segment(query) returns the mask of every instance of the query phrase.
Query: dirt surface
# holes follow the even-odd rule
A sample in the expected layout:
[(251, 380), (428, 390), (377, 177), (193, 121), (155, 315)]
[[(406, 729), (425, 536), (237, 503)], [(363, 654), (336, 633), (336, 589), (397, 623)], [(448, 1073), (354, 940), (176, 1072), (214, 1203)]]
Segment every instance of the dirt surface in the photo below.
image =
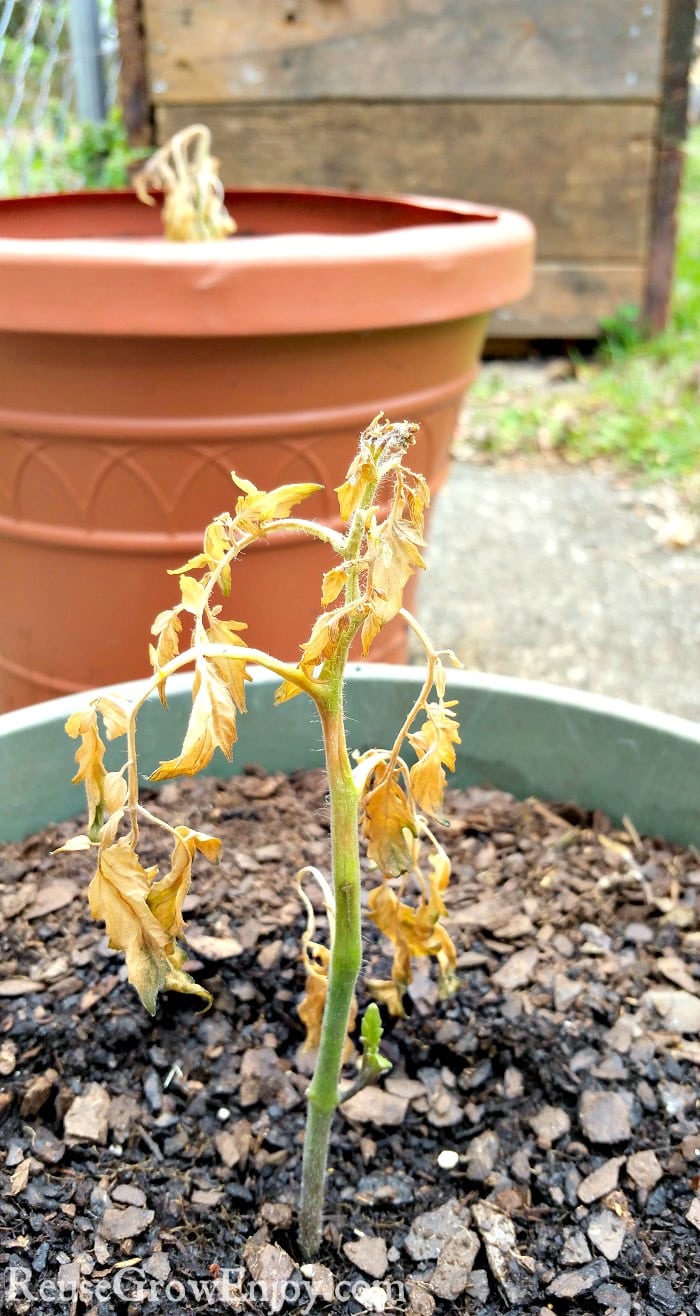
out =
[[(554, 455), (479, 463), (465, 440), (457, 443), (448, 481), (436, 500), (429, 533), (428, 571), (419, 584), (419, 617), (436, 643), (453, 647), (466, 667), (587, 689), (694, 719), (700, 718), (700, 542), (679, 548), (675, 538), (687, 529), (687, 517), (668, 486), (635, 487), (606, 468), (569, 467)], [(484, 368), (513, 379), (513, 389), (554, 387), (566, 395), (567, 381), (546, 385), (546, 367), (498, 362)]]
[[(254, 771), (234, 780), (169, 783), (161, 792), (162, 811), (223, 836), (225, 857), (218, 868), (201, 867), (186, 906), (196, 975), (214, 992), (214, 1009), (199, 1017), (188, 999), (167, 997), (151, 1021), (126, 982), (121, 958), (89, 919), (85, 898), (90, 856), (49, 857), (49, 850), (77, 829), (72, 823), (0, 851), (0, 940), (4, 965), (0, 1035), (0, 1262), (6, 1311), (84, 1315), (288, 1311), (447, 1313), (589, 1313), (649, 1316), (700, 1312), (700, 1122), (696, 1090), (700, 1057), (700, 861), (698, 854), (611, 830), (607, 820), (475, 788), (449, 797), (450, 828), (440, 834), (453, 856), (454, 875), (449, 902), (461, 982), (457, 996), (441, 1002), (427, 965), (415, 976), (405, 1020), (386, 1019), (385, 1050), (394, 1067), (381, 1086), (363, 1091), (337, 1117), (323, 1252), (313, 1269), (299, 1267), (294, 1222), (309, 1067), (295, 1006), (303, 989), (298, 947), (303, 921), (292, 875), (303, 862), (328, 869), (326, 781), (320, 772), (273, 778)], [(386, 975), (386, 948), (370, 926), (364, 944), (371, 974)]]

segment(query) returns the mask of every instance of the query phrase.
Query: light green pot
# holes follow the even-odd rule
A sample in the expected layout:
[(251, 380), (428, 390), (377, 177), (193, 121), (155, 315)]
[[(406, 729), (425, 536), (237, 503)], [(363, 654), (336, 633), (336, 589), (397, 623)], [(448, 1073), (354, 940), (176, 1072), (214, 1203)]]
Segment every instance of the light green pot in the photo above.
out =
[[(626, 814), (640, 831), (685, 844), (700, 844), (700, 727), (694, 723), (617, 701), (554, 686), (474, 673), (454, 672), (448, 678), (449, 697), (457, 699), (461, 734), (454, 785), (483, 784), (507, 790), (522, 798), (532, 795), (602, 809), (617, 822)], [(85, 810), (82, 788), (71, 785), (75, 747), (62, 730), (67, 716), (96, 693), (85, 696), (70, 696), (0, 716), (0, 841), (16, 840)], [(311, 704), (303, 695), (277, 708), (272, 705), (275, 680), (262, 671), (248, 690), (249, 713), (241, 718), (232, 765), (217, 753), (210, 771), (223, 777), (239, 771), (249, 762), (268, 769), (285, 771), (322, 764), (320, 729)], [(390, 745), (421, 683), (420, 668), (352, 665), (347, 684), (348, 740), (353, 749)], [(168, 683), (169, 710), (164, 712), (156, 699), (144, 709), (140, 721), (140, 767), (145, 778), (161, 758), (173, 756), (179, 749), (190, 706), (189, 679), (181, 676)], [(120, 761), (118, 745), (113, 763)]]

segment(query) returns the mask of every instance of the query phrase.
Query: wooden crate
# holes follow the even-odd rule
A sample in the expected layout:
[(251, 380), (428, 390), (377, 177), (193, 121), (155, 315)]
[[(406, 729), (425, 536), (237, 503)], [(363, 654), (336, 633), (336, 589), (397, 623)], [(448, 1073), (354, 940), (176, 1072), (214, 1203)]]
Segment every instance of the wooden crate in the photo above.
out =
[(521, 209), (533, 219), (539, 232), (536, 287), (528, 299), (493, 316), (492, 337), (581, 339), (596, 336), (601, 319), (629, 302), (641, 305), (655, 328), (665, 319), (672, 270), (674, 223), (685, 124), (687, 78), (694, 25), (694, 0), (372, 0), (211, 0), (174, 4), (169, 0), (118, 0), (123, 66), (123, 101), (134, 140), (152, 120), (157, 143), (194, 120), (210, 125), (225, 182), (231, 185), (303, 184), (452, 196)]

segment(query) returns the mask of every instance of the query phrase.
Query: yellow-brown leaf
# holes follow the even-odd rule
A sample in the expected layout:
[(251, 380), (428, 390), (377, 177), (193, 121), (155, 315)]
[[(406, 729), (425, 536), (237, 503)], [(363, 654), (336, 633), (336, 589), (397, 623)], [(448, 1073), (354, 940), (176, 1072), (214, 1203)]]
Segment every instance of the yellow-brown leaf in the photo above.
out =
[(125, 953), (129, 980), (136, 988), (146, 1009), (154, 1015), (158, 991), (166, 988), (198, 995), (210, 1002), (210, 994), (181, 970), (182, 954), (146, 903), (155, 869), (145, 870), (125, 837), (100, 852), (97, 871), (88, 892), (92, 917), (105, 923), (110, 946)]
[(323, 1014), (327, 995), (327, 979), (325, 975), (317, 972), (307, 972), (305, 992), (297, 1008), (297, 1012), (306, 1030), (306, 1034), (302, 1049), (304, 1051), (316, 1050), (320, 1044)]
[(301, 646), (304, 655), (302, 667), (310, 669), (331, 656), (335, 651), (340, 634), (348, 625), (350, 616), (356, 605), (346, 605), (329, 612), (320, 614), (315, 621), (309, 640)]
[(368, 979), (366, 983), (367, 989), (373, 998), (385, 1007), (392, 1016), (401, 1018), (405, 1016), (405, 1011), (403, 1005), (403, 989), (392, 979)]
[(361, 448), (351, 464), (345, 482), (336, 489), (341, 517), (344, 522), (349, 523), (355, 512), (362, 504), (368, 489), (376, 484), (378, 477), (377, 464), (370, 454)]
[(121, 737), (127, 733), (129, 710), (126, 703), (112, 696), (100, 696), (96, 702), (96, 706), (104, 722), (106, 736), (110, 740)]
[(427, 718), (417, 732), (409, 734), (408, 739), (418, 757), (418, 761), (411, 767), (410, 774), (411, 790), (418, 807), (431, 816), (440, 818), (446, 781), (443, 765), (453, 772), (456, 760), (455, 746), (460, 743), (459, 724), (453, 711), (456, 701), (441, 703), (426, 706)]
[(274, 700), (274, 705), (279, 705), (290, 700), (298, 695), (302, 692), (299, 686), (292, 681), (288, 680), (283, 680), (275, 691)]
[(413, 861), (411, 838), (416, 835), (416, 821), (407, 796), (395, 775), (389, 776), (381, 767), (361, 799), (362, 819), (362, 832), (367, 841), (367, 855), (385, 875), (398, 876), (411, 869)]
[(192, 864), (196, 853), (200, 852), (211, 862), (218, 862), (221, 852), (221, 843), (217, 838), (190, 829), (185, 826), (177, 826), (175, 830), (176, 837), (169, 872), (151, 885), (147, 898), (149, 908), (165, 931), (170, 937), (179, 938), (184, 935), (184, 923), (182, 915), (182, 908), (190, 886)]
[[(231, 541), (220, 521), (215, 520), (206, 529), (204, 539), (204, 550), (212, 566), (220, 564), (232, 547)], [(218, 579), (222, 592), (226, 597), (230, 594), (231, 582), (231, 572), (230, 563), (227, 563), (220, 568)]]
[(161, 762), (158, 769), (151, 775), (151, 780), (166, 780), (182, 775), (194, 776), (209, 764), (217, 746), (230, 761), (236, 737), (236, 709), (232, 694), (209, 663), (204, 663), (197, 670), (193, 684), (193, 705), (181, 752), (176, 758)]
[(423, 541), (416, 531), (408, 524), (390, 517), (378, 526), (372, 527), (368, 535), (367, 562), (367, 596), (374, 612), (383, 625), (392, 619), (402, 607), (404, 587), (417, 568), (425, 569), (425, 562), (420, 551)]
[(189, 612), (196, 616), (200, 614), (202, 610), (205, 595), (202, 583), (190, 575), (184, 574), (180, 576), (180, 586), (183, 606)]
[[(230, 692), (237, 709), (242, 713), (246, 711), (245, 683), (253, 679), (247, 671), (246, 660), (234, 657), (213, 657), (207, 660)], [(230, 622), (216, 618), (210, 622), (207, 631), (207, 637), (212, 644), (224, 645), (232, 648), (245, 646), (239, 636), (238, 632), (247, 628), (244, 623)]]
[(322, 592), (321, 602), (324, 608), (333, 603), (344, 588), (347, 583), (348, 577), (347, 567), (336, 567), (326, 572), (323, 577)]
[(361, 638), (362, 656), (366, 657), (371, 645), (384, 624), (382, 619), (373, 606), (370, 605), (361, 629)]
[(97, 719), (97, 709), (94, 705), (89, 708), (77, 711), (69, 717), (65, 725), (65, 731), (73, 739), (80, 738), (80, 745), (75, 755), (78, 771), (72, 779), (74, 784), (84, 782), (88, 806), (88, 832), (91, 839), (97, 839), (97, 834), (104, 818), (104, 784), (106, 773), (104, 766), (105, 745), (100, 736)]
[(61, 846), (51, 852), (55, 854), (89, 850), (95, 846), (96, 842), (93, 842), (86, 834), (79, 834), (64, 842)]
[(121, 772), (108, 772), (105, 777), (104, 784), (104, 802), (107, 813), (111, 814), (123, 810), (126, 802), (128, 790), (126, 781)]
[(322, 488), (319, 484), (304, 483), (284, 485), (270, 491), (258, 490), (255, 485), (231, 472), (231, 477), (236, 485), (243, 491), (243, 496), (237, 499), (235, 507), (235, 520), (239, 529), (255, 536), (265, 535), (265, 526), (270, 522), (288, 517), (294, 506)]
[[(150, 632), (157, 637), (157, 644), (149, 647), (150, 659), (155, 672), (160, 672), (179, 652), (179, 639), (182, 627), (178, 609), (169, 609), (157, 615)], [(165, 678), (159, 682), (158, 689), (159, 696), (163, 706), (167, 707), (165, 692)]]

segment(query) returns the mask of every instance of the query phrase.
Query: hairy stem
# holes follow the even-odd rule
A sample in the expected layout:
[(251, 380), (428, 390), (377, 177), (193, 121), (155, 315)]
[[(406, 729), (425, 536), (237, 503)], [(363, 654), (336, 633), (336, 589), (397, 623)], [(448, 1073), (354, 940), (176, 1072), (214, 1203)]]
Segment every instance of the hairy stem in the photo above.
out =
[(360, 875), (358, 840), (358, 799), (346, 745), (343, 710), (343, 662), (338, 662), (331, 674), (326, 698), (319, 702), (329, 782), (333, 879), (335, 903), (335, 927), (330, 960), (328, 990), (316, 1067), (308, 1095), (308, 1117), (304, 1148), (299, 1225), (299, 1240), (304, 1257), (311, 1258), (317, 1253), (321, 1241), (328, 1149), (333, 1115), (340, 1099), (339, 1084), (350, 1013), (361, 962)]

